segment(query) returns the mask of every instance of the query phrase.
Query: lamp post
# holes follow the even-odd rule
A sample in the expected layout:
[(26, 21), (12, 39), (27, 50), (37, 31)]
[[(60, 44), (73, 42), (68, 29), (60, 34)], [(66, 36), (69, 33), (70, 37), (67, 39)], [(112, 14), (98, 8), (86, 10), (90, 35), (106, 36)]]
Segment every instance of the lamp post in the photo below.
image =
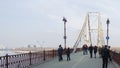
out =
[(64, 48), (66, 51), (66, 37), (67, 39), (66, 34), (66, 23), (67, 21), (65, 17), (63, 17), (64, 27)]
[(107, 34), (106, 38), (107, 42), (107, 46), (108, 46), (109, 34), (109, 24), (110, 22), (108, 18), (106, 22), (107, 26)]

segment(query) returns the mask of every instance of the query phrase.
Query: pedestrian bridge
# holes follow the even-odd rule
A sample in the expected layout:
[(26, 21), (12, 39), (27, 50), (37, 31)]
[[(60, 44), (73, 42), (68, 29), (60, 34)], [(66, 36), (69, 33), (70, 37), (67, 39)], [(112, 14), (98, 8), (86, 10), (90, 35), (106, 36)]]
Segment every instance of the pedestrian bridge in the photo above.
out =
[[(88, 13), (85, 18), (85, 21), (79, 34), (77, 39), (73, 47), (73, 49), (71, 49), (71, 52), (74, 52), (71, 54), (71, 61), (67, 61), (66, 55), (65, 55), (65, 50), (63, 51), (64, 52), (64, 56), (63, 57), (64, 60), (59, 62), (58, 60), (58, 52), (56, 48), (55, 50), (53, 49), (53, 50), (48, 50), (47, 51), (44, 48), (43, 51), (42, 50), (38, 52), (31, 52), (31, 49), (26, 51), (30, 51), (29, 53), (25, 53), (25, 54), (18, 54), (18, 55), (9, 55), (7, 54), (6, 56), (2, 56), (0, 57), (0, 68), (102, 68), (102, 59), (101, 58), (99, 58), (99, 55), (97, 55), (97, 58), (90, 58), (89, 54), (87, 55), (83, 55), (81, 51), (81, 48), (79, 49), (79, 47), (77, 47), (86, 44), (89, 46), (92, 45), (94, 46), (97, 45), (98, 47), (102, 47), (102, 45), (105, 45), (105, 40), (104, 40), (104, 36), (103, 36), (104, 34), (103, 35), (102, 22), (101, 22), (101, 16), (100, 16), (100, 13), (97, 13), (97, 15), (96, 15), (96, 13), (95, 13), (95, 16), (97, 16), (97, 22), (94, 22), (94, 20), (90, 20), (91, 14), (94, 14), (94, 13)], [(109, 64), (108, 64), (108, 68), (120, 68), (117, 64), (119, 64), (120, 65), (120, 53), (116, 53), (117, 52), (111, 51), (112, 55), (112, 59), (115, 60), (117, 62), (117, 64), (114, 63), (114, 61), (111, 62), (109, 62)], [(66, 35), (64, 36), (64, 39), (65, 41), (64, 42), (65, 47), (64, 48), (66, 49)], [(108, 29), (107, 29), (107, 40), (106, 40), (107, 41), (107, 45), (108, 45), (108, 39), (109, 39), (109, 36), (108, 36)], [(92, 24), (93, 24), (98, 27), (96, 28), (91, 27)], [(80, 52), (77, 52), (78, 51), (78, 49), (80, 50)], [(95, 23), (97, 23), (98, 25), (95, 25)], [(62, 20), (66, 22), (68, 21)], [(95, 21), (96, 21), (96, 18), (95, 18)], [(37, 49), (35, 48), (36, 51)], [(109, 22), (108, 20), (107, 22)], [(24, 51), (23, 49), (22, 51)], [(77, 53), (75, 53), (76, 51)], [(17, 49), (19, 51), (18, 49)]]
[[(58, 62), (60, 61), (58, 61), (58, 57), (54, 58), (53, 60), (47, 61), (44, 63), (33, 65), (32, 65), (27, 68), (102, 68), (102, 58), (98, 57), (100, 56), (98, 54), (96, 58), (92, 57), (94, 58), (90, 58), (89, 55), (90, 54), (87, 55), (83, 55), (82, 52), (77, 52), (79, 53), (72, 53), (71, 56), (71, 60), (69, 61), (67, 61), (66, 55), (63, 55), (63, 61)], [(110, 62), (108, 64), (108, 68), (120, 68), (114, 61)]]

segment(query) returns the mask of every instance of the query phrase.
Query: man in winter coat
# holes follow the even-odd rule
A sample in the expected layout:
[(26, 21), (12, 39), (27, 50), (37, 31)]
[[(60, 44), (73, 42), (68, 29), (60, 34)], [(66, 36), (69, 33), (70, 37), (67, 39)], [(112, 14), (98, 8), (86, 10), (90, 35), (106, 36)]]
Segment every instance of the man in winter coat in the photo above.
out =
[(108, 64), (108, 59), (112, 59), (110, 57), (110, 52), (108, 48), (107, 49), (107, 45), (105, 45), (102, 49), (102, 59), (103, 61), (102, 68), (107, 68)]
[(63, 60), (62, 56), (63, 50), (62, 46), (60, 44), (58, 50), (59, 61)]

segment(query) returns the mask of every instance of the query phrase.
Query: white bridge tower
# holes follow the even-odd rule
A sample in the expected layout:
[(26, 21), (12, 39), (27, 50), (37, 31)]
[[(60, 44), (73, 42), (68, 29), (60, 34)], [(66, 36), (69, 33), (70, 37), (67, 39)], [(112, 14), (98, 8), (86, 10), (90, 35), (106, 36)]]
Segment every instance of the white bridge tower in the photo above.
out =
[[(82, 46), (83, 44), (87, 44), (89, 46), (90, 45), (94, 45), (92, 44), (99, 46), (101, 46), (105, 44), (104, 37), (103, 36), (103, 32), (101, 18), (100, 13), (96, 12), (90, 12), (86, 15), (84, 23), (78, 37), (74, 45), (73, 49), (75, 49), (73, 51), (74, 53), (79, 45)], [(94, 39), (93, 41), (94, 35), (91, 35), (97, 33), (96, 40)], [(98, 26), (95, 28), (91, 27), (93, 26)], [(96, 44), (93, 42), (96, 41)], [(94, 18), (96, 19), (93, 19)]]

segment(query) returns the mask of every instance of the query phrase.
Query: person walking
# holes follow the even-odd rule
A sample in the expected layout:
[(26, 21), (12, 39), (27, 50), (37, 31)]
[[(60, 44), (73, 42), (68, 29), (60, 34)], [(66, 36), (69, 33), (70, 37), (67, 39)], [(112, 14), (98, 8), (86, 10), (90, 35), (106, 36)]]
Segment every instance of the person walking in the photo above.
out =
[(83, 52), (83, 55), (87, 55), (87, 52), (88, 48), (87, 44), (84, 44), (82, 48)]
[(94, 56), (96, 59), (97, 47), (97, 46), (94, 46)]
[(68, 47), (66, 51), (67, 57), (67, 61), (70, 61), (70, 48)]
[(61, 45), (59, 45), (58, 52), (59, 61), (63, 60), (62, 53), (63, 53), (63, 49)]
[(89, 47), (90, 58), (92, 58), (93, 50), (93, 48), (92, 43)]
[(102, 47), (99, 46), (98, 48), (99, 58), (103, 57), (101, 55), (102, 51)]
[(108, 59), (110, 59), (110, 53), (108, 47), (107, 49), (107, 45), (105, 45), (104, 47), (103, 45), (102, 52), (102, 59), (103, 63), (102, 64), (102, 68), (107, 68), (108, 66)]
[(109, 60), (111, 63), (112, 59), (112, 54), (110, 54), (110, 53), (111, 49), (110, 48), (112, 47), (108, 46), (108, 48), (110, 56), (109, 55)]

